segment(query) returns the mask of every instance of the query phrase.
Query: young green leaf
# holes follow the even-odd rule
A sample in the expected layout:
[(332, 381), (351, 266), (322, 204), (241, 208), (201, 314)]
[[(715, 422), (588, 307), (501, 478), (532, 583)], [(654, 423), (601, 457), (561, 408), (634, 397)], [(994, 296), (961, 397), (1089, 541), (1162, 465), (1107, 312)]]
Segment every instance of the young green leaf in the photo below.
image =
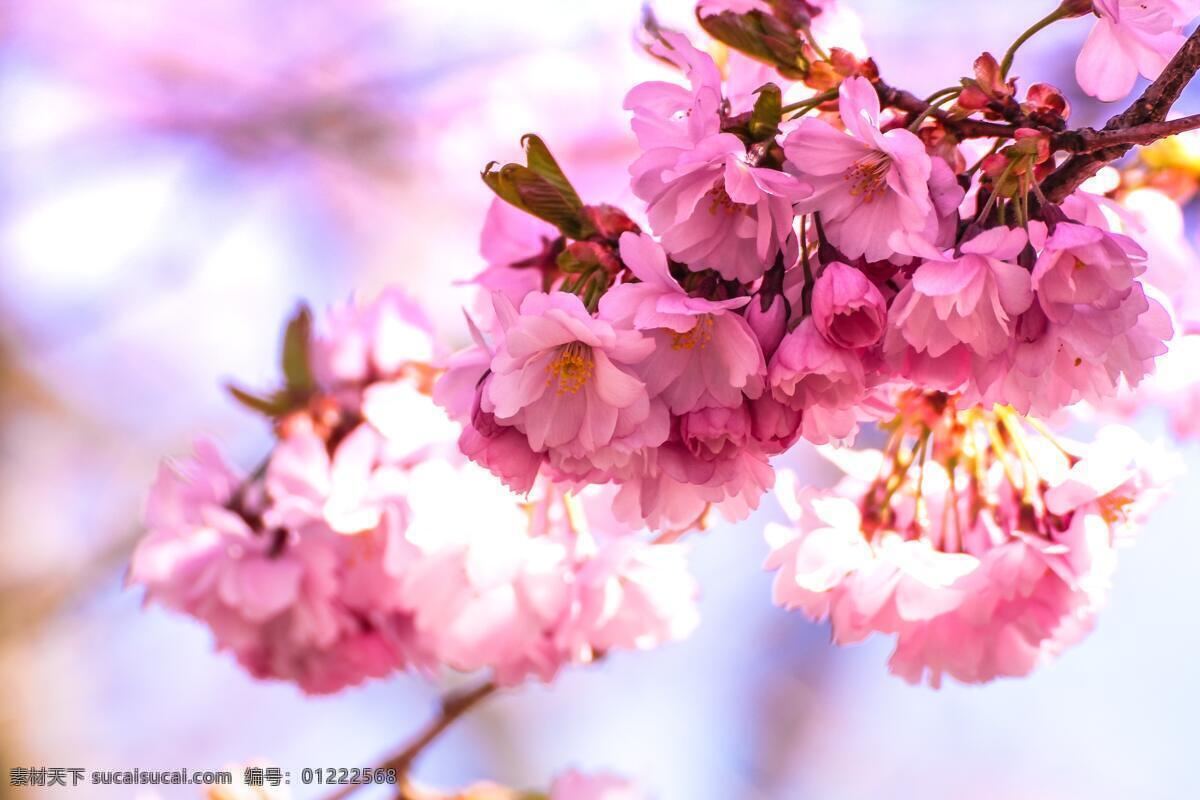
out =
[(297, 395), (307, 394), (315, 388), (315, 379), (312, 372), (311, 363), (312, 315), (307, 305), (302, 304), (287, 325), (284, 336), (281, 358), (281, 365), (287, 389)]
[(768, 83), (757, 90), (758, 96), (755, 103), (749, 124), (749, 130), (752, 137), (757, 141), (765, 141), (771, 139), (777, 135), (782, 117), (782, 93), (780, 88), (773, 83)]

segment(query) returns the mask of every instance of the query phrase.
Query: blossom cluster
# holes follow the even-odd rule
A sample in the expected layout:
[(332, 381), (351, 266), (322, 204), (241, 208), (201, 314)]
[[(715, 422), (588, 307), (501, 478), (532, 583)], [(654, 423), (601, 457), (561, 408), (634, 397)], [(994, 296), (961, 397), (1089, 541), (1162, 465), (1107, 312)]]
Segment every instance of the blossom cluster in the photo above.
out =
[(490, 670), (500, 684), (513, 684), (531, 675), (549, 680), (563, 664), (588, 662), (613, 649), (643, 649), (684, 637), (696, 625), (695, 584), (688, 571), (683, 544), (653, 544), (639, 531), (612, 520), (603, 489), (572, 495), (544, 480), (524, 498), (514, 497), (482, 470), (452, 453), (453, 427), (428, 396), (433, 345), (428, 321), (406, 297), (392, 290), (370, 304), (353, 304), (330, 313), (328, 331), (305, 339), (303, 325), (291, 327), (284, 351), (290, 386), (280, 394), (276, 422), (279, 442), (261, 469), (248, 477), (231, 468), (210, 442), (199, 442), (194, 457), (162, 468), (148, 500), (145, 520), (148, 532), (134, 555), (129, 581), (146, 587), (148, 599), (199, 618), (213, 630), (217, 643), (257, 677), (292, 680), (307, 692), (322, 693), (406, 669), (429, 671), (442, 664), (461, 671)]
[[(1171, 314), (1146, 281), (1147, 252), (1101, 211), (1105, 199), (1084, 190), (1031, 212), (1030, 196), (1052, 163), (1048, 133), (1020, 128), (1013, 143), (967, 166), (970, 142), (957, 143), (942, 122), (884, 110), (870, 64), (840, 50), (838, 87), (794, 105), (821, 113), (782, 120), (780, 101), (798, 90), (780, 77), (752, 96), (736, 90), (745, 81), (723, 75), (714, 59), (677, 33), (656, 28), (651, 52), (679, 68), (689, 85), (655, 82), (635, 86), (626, 101), (643, 154), (630, 166), (633, 192), (646, 203), (644, 224), (609, 206), (585, 206), (540, 140), (526, 139), (530, 166), (511, 164), (484, 174), (498, 194), (485, 227), (482, 250), (490, 265), (475, 281), (490, 296), (474, 343), (448, 375), (456, 395), (447, 402), (465, 425), (462, 451), (521, 492), (540, 474), (574, 485), (616, 484), (618, 511), (628, 524), (683, 529), (715, 507), (731, 520), (744, 518), (774, 481), (769, 459), (802, 439), (818, 444), (851, 442), (862, 422), (890, 417), (893, 397), (909, 388), (956, 394), (979, 406), (998, 404), (1044, 416), (1082, 401), (1100, 404), (1144, 380), (1174, 334)], [(1069, 110), (1053, 88), (1040, 84), (1023, 107), (1063, 124)], [(973, 83), (957, 94), (964, 112), (990, 91), (985, 58)], [(541, 205), (544, 186), (560, 187), (552, 205)]]
[(1128, 538), (1180, 469), (1179, 459), (1145, 444), (1131, 429), (1115, 426), (1103, 429), (1095, 442), (1077, 454), (1046, 434), (1033, 435), (1011, 408), (961, 409), (950, 398), (910, 396), (883, 451), (863, 451), (854, 459), (839, 459), (848, 475), (832, 492), (800, 486), (792, 475), (779, 495), (792, 524), (770, 524), (767, 535), (772, 549), (765, 566), (776, 571), (774, 602), (830, 622), (835, 643), (859, 642), (875, 632), (897, 637), (890, 669), (914, 684), (926, 678), (937, 687), (945, 674), (972, 684), (1004, 676), (1025, 676), (1046, 657), (1056, 655), (1088, 633), (1104, 600), (1116, 563), (1115, 547)]

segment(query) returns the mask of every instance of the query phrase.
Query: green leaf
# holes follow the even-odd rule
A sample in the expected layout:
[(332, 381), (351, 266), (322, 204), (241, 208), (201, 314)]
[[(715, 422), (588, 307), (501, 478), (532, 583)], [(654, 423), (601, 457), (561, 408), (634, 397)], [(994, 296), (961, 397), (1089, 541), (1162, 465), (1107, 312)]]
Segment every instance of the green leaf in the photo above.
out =
[(497, 196), (509, 203), (529, 213), (523, 206), (519, 195), (509, 183), (502, 178), (502, 169), (499, 162), (493, 161), (487, 164), (481, 174), (482, 179)]
[(522, 138), (522, 145), (526, 152), (528, 166), (512, 163), (501, 166), (494, 162), (488, 164), (481, 176), (485, 183), (502, 199), (520, 209), (554, 225), (567, 237), (578, 240), (585, 239), (595, 234), (595, 229), (586, 214), (582, 201), (542, 140), (537, 136), (530, 134)]
[(584, 204), (552, 155), (542, 139), (535, 134), (527, 134), (520, 140), (526, 153), (527, 163), (529, 168), (557, 188), (565, 200), (575, 207), (578, 211), (582, 211)]
[(277, 393), (265, 398), (250, 393), (232, 384), (227, 384), (226, 388), (236, 401), (249, 409), (273, 418), (280, 416), (289, 411), (292, 404), (285, 393)]
[(749, 124), (749, 130), (752, 137), (757, 141), (763, 141), (773, 138), (778, 133), (782, 115), (782, 93), (780, 88), (773, 83), (768, 83), (756, 90), (758, 95), (755, 103)]
[(288, 390), (298, 395), (307, 394), (315, 388), (315, 379), (312, 372), (310, 355), (312, 334), (312, 315), (308, 306), (302, 303), (288, 324), (284, 335), (281, 358), (281, 365), (285, 380), (285, 385)]
[(792, 79), (801, 79), (807, 76), (808, 61), (804, 54), (802, 40), (778, 20), (759, 11), (740, 14), (730, 11), (724, 11), (719, 13), (699, 16), (699, 22), (706, 32), (726, 45), (775, 68), (785, 77)]

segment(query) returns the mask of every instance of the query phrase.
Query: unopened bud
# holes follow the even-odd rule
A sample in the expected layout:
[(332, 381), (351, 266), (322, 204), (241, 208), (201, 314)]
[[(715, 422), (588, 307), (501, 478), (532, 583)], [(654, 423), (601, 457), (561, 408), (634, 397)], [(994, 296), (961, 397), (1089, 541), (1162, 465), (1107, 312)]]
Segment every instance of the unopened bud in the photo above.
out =
[(1059, 8), (1059, 12), (1065, 17), (1063, 18), (1084, 16), (1094, 12), (1094, 5), (1093, 0), (1063, 0)]
[(762, 299), (758, 295), (753, 298), (746, 311), (746, 319), (759, 341), (765, 358), (770, 359), (781, 341), (786, 331), (789, 313), (787, 300), (781, 295), (775, 295), (764, 310)]

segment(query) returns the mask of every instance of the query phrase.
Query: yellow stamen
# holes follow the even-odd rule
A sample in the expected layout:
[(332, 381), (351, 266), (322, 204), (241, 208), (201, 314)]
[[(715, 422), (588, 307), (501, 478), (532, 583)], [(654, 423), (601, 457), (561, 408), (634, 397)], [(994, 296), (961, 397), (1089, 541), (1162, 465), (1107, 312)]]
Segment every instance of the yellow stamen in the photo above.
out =
[(855, 197), (861, 196), (864, 203), (870, 203), (884, 195), (886, 191), (886, 179), (892, 165), (891, 157), (879, 151), (873, 151), (844, 171), (843, 180), (850, 182), (850, 194)]
[(729, 215), (744, 213), (748, 210), (748, 206), (732, 201), (725, 188), (724, 180), (720, 180), (706, 193), (706, 197), (710, 198), (709, 213), (715, 215), (720, 211)]
[(1115, 494), (1100, 498), (1097, 502), (1102, 517), (1108, 524), (1125, 523), (1129, 522), (1129, 507), (1133, 504), (1134, 499), (1122, 495)]
[(576, 341), (561, 347), (557, 355), (546, 367), (547, 376), (546, 386), (555, 386), (557, 394), (575, 394), (589, 382), (594, 370), (594, 358), (590, 347)]
[(673, 332), (672, 350), (691, 350), (697, 347), (703, 349), (713, 338), (714, 321), (710, 315), (705, 314), (700, 317), (695, 325), (691, 330), (681, 333)]

